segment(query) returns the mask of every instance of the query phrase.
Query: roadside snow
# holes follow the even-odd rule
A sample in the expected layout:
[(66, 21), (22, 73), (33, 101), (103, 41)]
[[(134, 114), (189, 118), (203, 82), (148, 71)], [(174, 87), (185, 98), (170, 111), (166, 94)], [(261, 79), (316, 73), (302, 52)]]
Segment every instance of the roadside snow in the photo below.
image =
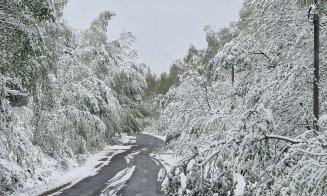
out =
[[(88, 160), (82, 165), (77, 167), (68, 172), (58, 171), (54, 170), (50, 180), (46, 180), (48, 182), (38, 187), (33, 188), (28, 190), (24, 190), (20, 193), (16, 193), (14, 194), (20, 196), (33, 195), (39, 195), (50, 190), (52, 190), (65, 184), (71, 183), (70, 185), (61, 190), (62, 191), (71, 187), (83, 179), (87, 177), (96, 175), (100, 170), (104, 166), (109, 164), (113, 156), (124, 152), (132, 147), (134, 145), (123, 146), (125, 145), (118, 145), (110, 146), (108, 145), (101, 151), (95, 154), (89, 155), (86, 159)], [(121, 140), (123, 143), (127, 143), (132, 144), (136, 137), (126, 136), (128, 135), (123, 135)]]
[(237, 182), (236, 188), (235, 188), (234, 192), (236, 196), (240, 196), (244, 195), (244, 191), (246, 184), (244, 177), (240, 174), (239, 173), (235, 173), (234, 177), (236, 182)]
[(134, 159), (134, 156), (142, 152), (140, 151), (142, 150), (138, 150), (138, 151), (133, 152), (129, 154), (124, 157), (126, 161), (126, 162), (128, 165), (131, 161), (132, 160)]
[(158, 175), (157, 182), (162, 182), (165, 178), (166, 176), (166, 172), (164, 168), (161, 168), (159, 171)]
[(168, 172), (170, 171), (172, 166), (177, 164), (179, 160), (176, 156), (175, 157), (173, 151), (167, 151), (164, 153), (158, 154), (154, 154), (152, 153), (149, 155), (161, 162), (165, 169), (165, 171), (160, 171), (158, 175), (158, 180), (162, 181), (162, 187), (161, 185), (162, 190), (165, 188), (168, 183), (167, 171)]
[(131, 144), (136, 142), (136, 137), (134, 136), (129, 136), (126, 134), (122, 134), (121, 139), (120, 137), (119, 141), (125, 144)]
[(180, 194), (182, 194), (182, 192), (186, 190), (187, 182), (187, 178), (183, 172), (180, 174), (181, 179), (180, 177), (181, 183), (181, 188), (183, 188), (179, 191), (181, 191)]
[(159, 161), (152, 157), (151, 156), (151, 160), (152, 160), (157, 164), (155, 165), (159, 166)]
[(171, 168), (171, 166), (177, 164), (177, 161), (178, 163), (179, 159), (175, 157), (173, 151), (169, 150), (164, 153), (158, 154), (151, 154), (151, 156), (155, 158), (161, 162), (164, 166), (166, 169), (166, 170)]

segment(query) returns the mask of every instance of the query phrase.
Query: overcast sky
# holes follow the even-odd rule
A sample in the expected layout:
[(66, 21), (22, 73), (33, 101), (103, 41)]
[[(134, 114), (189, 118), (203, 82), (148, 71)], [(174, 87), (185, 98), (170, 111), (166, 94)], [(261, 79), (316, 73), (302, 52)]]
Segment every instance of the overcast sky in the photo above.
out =
[(239, 12), (242, 6), (243, 0), (70, 0), (66, 8), (64, 16), (70, 26), (77, 30), (82, 30), (88, 28), (92, 20), (101, 12), (105, 10), (115, 11), (116, 15), (109, 24), (109, 38), (112, 39), (118, 38), (121, 32), (125, 31), (132, 32), (136, 37), (136, 42), (133, 47), (138, 50), (138, 62), (147, 64), (155, 73), (159, 74), (169, 70), (169, 66), (176, 60), (185, 56), (191, 43), (198, 48), (206, 48), (205, 34), (203, 29), (207, 25), (218, 28), (226, 27), (230, 22), (235, 21), (239, 18)]

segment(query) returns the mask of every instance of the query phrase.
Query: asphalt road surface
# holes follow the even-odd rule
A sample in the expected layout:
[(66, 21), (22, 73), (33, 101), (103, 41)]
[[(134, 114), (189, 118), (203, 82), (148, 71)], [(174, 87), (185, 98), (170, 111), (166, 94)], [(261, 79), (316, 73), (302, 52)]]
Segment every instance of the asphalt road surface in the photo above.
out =
[[(103, 196), (112, 195), (114, 191), (117, 196), (153, 196), (160, 195), (161, 182), (157, 180), (158, 178), (158, 173), (162, 167), (161, 163), (148, 155), (162, 145), (163, 145), (163, 141), (155, 137), (142, 134), (131, 134), (136, 137), (136, 143), (132, 143), (133, 147), (123, 153), (115, 155), (107, 166), (104, 166), (98, 174), (84, 179), (70, 188), (63, 191), (60, 195), (63, 196), (96, 196), (100, 195)], [(134, 170), (132, 175), (129, 180), (123, 183), (118, 183), (114, 181), (116, 175), (129, 168), (133, 168)], [(114, 184), (116, 185), (110, 188), (110, 183)]]

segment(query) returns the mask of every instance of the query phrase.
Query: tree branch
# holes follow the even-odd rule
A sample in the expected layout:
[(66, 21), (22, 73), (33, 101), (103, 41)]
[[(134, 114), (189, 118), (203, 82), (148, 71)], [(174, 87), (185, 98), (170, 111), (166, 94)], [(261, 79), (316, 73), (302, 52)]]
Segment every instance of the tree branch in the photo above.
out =
[(275, 135), (265, 135), (265, 138), (263, 139), (273, 139), (285, 141), (293, 144), (303, 143), (303, 141), (298, 139), (295, 139), (283, 136)]
[[(298, 144), (300, 143), (309, 144), (308, 142), (302, 141), (304, 140), (290, 138), (288, 137), (276, 135), (265, 135), (265, 137), (260, 140), (267, 139), (271, 139), (280, 140), (291, 143), (292, 144)], [(324, 148), (327, 148), (327, 143), (313, 143), (318, 145), (318, 144)], [(311, 143), (310, 144), (313, 144)]]
[(254, 52), (251, 54), (256, 54), (265, 56), (269, 61), (271, 60), (269, 56), (260, 50), (258, 48), (259, 52)]

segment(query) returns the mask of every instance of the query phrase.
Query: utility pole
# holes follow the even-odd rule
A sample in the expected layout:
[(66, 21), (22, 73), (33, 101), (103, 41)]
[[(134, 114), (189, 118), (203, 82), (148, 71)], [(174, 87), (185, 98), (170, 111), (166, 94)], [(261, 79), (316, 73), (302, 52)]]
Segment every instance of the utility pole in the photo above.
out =
[(234, 65), (232, 65), (232, 84), (234, 84)]
[[(314, 76), (313, 95), (313, 114), (314, 116), (313, 127), (317, 132), (319, 129), (318, 125), (319, 115), (319, 83), (320, 79), (319, 70), (319, 41), (320, 43), (319, 39), (320, 21), (318, 13), (316, 9), (313, 11), (315, 11), (313, 14), (314, 34)], [(315, 6), (317, 6), (317, 0), (315, 0)]]

